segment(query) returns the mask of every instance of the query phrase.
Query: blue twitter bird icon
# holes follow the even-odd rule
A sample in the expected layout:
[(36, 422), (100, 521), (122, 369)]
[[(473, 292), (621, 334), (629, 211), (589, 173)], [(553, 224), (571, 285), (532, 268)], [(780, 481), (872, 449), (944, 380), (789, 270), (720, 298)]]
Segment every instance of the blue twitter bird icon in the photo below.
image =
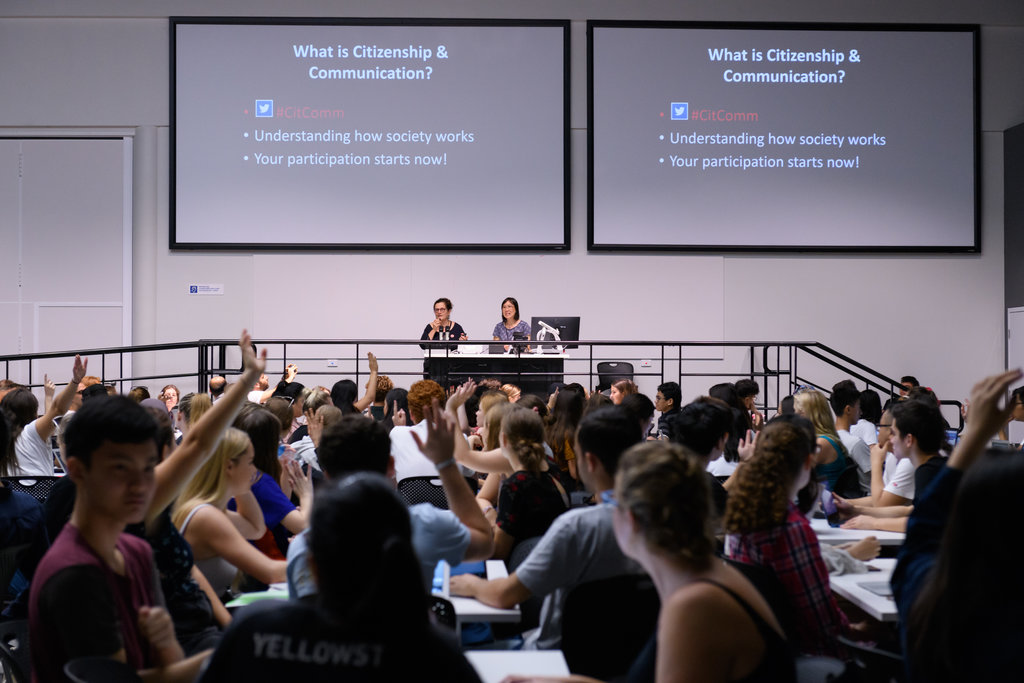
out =
[(274, 117), (273, 108), (273, 100), (256, 100), (255, 105), (256, 117)]

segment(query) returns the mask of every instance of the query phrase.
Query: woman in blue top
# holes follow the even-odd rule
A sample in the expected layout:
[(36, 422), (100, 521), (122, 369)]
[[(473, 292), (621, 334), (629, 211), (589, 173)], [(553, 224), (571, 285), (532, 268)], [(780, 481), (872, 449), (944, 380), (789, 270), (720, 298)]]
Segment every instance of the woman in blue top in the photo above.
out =
[[(493, 336), (494, 341), (513, 341), (516, 335), (520, 335), (524, 339), (529, 339), (531, 331), (530, 325), (524, 321), (520, 320), (519, 304), (515, 298), (507, 297), (502, 301), (501, 312), (502, 321), (495, 325)], [(505, 344), (505, 349), (508, 350), (509, 346)]]

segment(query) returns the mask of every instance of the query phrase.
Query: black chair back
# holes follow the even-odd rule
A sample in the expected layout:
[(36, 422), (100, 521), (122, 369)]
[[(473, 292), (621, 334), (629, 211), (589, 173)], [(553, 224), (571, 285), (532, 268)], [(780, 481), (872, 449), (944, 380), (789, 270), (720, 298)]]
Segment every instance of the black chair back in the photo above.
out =
[(83, 657), (69, 661), (64, 668), (65, 675), (74, 683), (141, 683), (142, 679), (136, 671), (127, 663), (106, 657)]
[(858, 472), (859, 468), (855, 463), (851, 463), (842, 471), (836, 479), (833, 491), (841, 497), (849, 499), (858, 498), (866, 494), (860, 482)]
[(624, 575), (581, 584), (569, 592), (563, 610), (562, 633), (562, 649), (570, 672), (609, 681), (625, 674), (656, 629), (660, 602), (652, 581), (645, 575)]
[(756, 588), (771, 608), (788, 641), (792, 643), (795, 635), (795, 612), (787, 591), (773, 571), (768, 568), (723, 557), (724, 562), (741, 572)]
[(447, 498), (439, 479), (435, 476), (419, 476), (405, 478), (398, 482), (397, 491), (400, 497), (409, 505), (421, 503), (429, 503), (440, 509), (449, 510)]
[(13, 620), (0, 623), (0, 660), (4, 673), (4, 681), (14, 683), (31, 683), (31, 662), (29, 644), (29, 625), (27, 620)]
[(904, 659), (901, 655), (864, 644), (840, 636), (839, 640), (848, 650), (852, 664), (859, 671), (862, 683), (903, 683), (906, 679), (906, 672)]
[(45, 503), (54, 485), (61, 477), (51, 476), (10, 476), (8, 477), (2, 477), (3, 485), (13, 490), (28, 494), (35, 498), (40, 504)]
[(12, 578), (19, 567), (22, 558), (29, 545), (27, 543), (5, 548), (0, 551), (0, 594), (5, 592)]
[(609, 389), (614, 382), (625, 379), (632, 381), (634, 377), (634, 368), (632, 364), (628, 362), (605, 361), (597, 363), (596, 368), (598, 376), (598, 380), (597, 391), (603, 391)]

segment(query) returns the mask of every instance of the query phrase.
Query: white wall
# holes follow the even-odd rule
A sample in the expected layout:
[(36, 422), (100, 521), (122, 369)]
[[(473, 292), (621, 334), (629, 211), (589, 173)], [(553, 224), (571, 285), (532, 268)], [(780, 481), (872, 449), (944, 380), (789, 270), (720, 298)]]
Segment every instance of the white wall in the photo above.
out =
[[(168, 252), (168, 15), (212, 15), (207, 2), (173, 0), (142, 10), (133, 1), (54, 0), (48, 3), (7, 0), (0, 11), (0, 129), (129, 127), (135, 130), (134, 342), (145, 343), (234, 336), (245, 325), (258, 337), (403, 337), (419, 335), (437, 295), (455, 299), (455, 317), (475, 335), (490, 332), (501, 297), (518, 296), (524, 313), (580, 313), (585, 337), (708, 340), (800, 339), (821, 341), (889, 375), (915, 374), (944, 397), (964, 397), (976, 377), (1003, 366), (1002, 130), (1024, 119), (1024, 4), (989, 0), (971, 3), (887, 2), (739, 2), (647, 0), (624, 5), (610, 0), (541, 2), (391, 0), (371, 4), (317, 0), (299, 2), (226, 0), (215, 5), (220, 15), (335, 16), (347, 13), (376, 16), (567, 18), (572, 20), (572, 252), (552, 255), (508, 254), (256, 254)], [(962, 22), (981, 24), (982, 66), (982, 254), (962, 256), (591, 255), (586, 252), (586, 163), (585, 20), (593, 19), (792, 21)], [(199, 281), (225, 284), (224, 297), (187, 297), (186, 284)], [(741, 361), (729, 359), (725, 365), (738, 370)]]

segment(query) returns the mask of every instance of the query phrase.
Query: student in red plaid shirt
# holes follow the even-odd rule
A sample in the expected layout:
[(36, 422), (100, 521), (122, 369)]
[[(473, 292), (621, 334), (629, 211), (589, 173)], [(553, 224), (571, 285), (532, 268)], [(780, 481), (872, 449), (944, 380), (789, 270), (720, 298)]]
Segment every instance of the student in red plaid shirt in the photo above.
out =
[(726, 553), (732, 559), (769, 568), (776, 574), (788, 594), (792, 606), (795, 633), (789, 634), (796, 649), (802, 654), (842, 656), (843, 650), (836, 637), (849, 630), (849, 623), (830, 592), (828, 571), (821, 557), (818, 539), (805, 516), (793, 501), (810, 482), (816, 445), (814, 427), (803, 417), (785, 416), (768, 423), (758, 436), (754, 455), (736, 474), (737, 480), (730, 493), (724, 523), (727, 532)]

